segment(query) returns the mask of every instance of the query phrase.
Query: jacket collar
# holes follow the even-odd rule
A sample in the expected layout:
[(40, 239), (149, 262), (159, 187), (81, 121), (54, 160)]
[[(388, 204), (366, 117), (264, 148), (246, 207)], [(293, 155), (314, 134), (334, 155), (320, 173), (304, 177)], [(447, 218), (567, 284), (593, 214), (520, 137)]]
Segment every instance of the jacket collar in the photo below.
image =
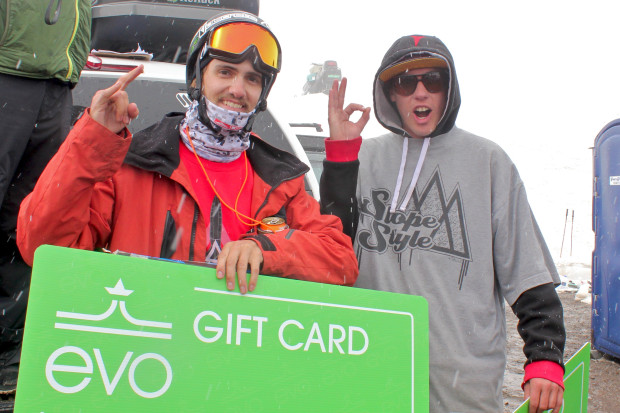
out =
[[(140, 169), (162, 174), (170, 178), (179, 165), (180, 161), (179, 150), (180, 137), (179, 132), (179, 125), (184, 116), (183, 113), (174, 112), (168, 114), (159, 122), (139, 132), (134, 135), (127, 155), (124, 162)], [(309, 167), (293, 155), (285, 151), (278, 149), (262, 140), (253, 132), (250, 139), (251, 143), (247, 153), (248, 157), (256, 174), (267, 183), (272, 186), (276, 186), (286, 180), (297, 178), (309, 171)]]

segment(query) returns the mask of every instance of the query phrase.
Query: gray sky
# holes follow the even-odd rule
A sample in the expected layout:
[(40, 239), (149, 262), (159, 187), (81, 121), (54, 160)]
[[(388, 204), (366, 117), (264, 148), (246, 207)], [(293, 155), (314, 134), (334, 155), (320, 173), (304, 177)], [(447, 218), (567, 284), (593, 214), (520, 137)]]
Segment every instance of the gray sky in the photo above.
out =
[(453, 54), (461, 87), (463, 102), (458, 121), (459, 126), (482, 135), (508, 134), (521, 140), (524, 133), (542, 138), (545, 133), (558, 133), (558, 128), (564, 132), (561, 141), (591, 140), (605, 123), (620, 116), (620, 105), (616, 104), (620, 95), (620, 25), (617, 21), (620, 11), (620, 1), (527, 0), (513, 2), (483, 1), (440, 1), (389, 0), (381, 1), (337, 0), (294, 1), (284, 0), (261, 0), (260, 13), (282, 42), (284, 60), (282, 72), (274, 89), (274, 96), (299, 94), (311, 63), (335, 58), (350, 82), (350, 98), (368, 106), (372, 103), (370, 91), (373, 77), (385, 51), (397, 37), (409, 34), (424, 34), (435, 35), (444, 41)]
[[(372, 106), (371, 84), (385, 50), (401, 35), (418, 34), (435, 35), (444, 41), (453, 55), (461, 88), (462, 104), (456, 126), (500, 143), (514, 160), (525, 182), (531, 204), (554, 255), (558, 257), (566, 209), (575, 210), (575, 237), (580, 239), (574, 249), (581, 251), (579, 260), (589, 262), (593, 241), (591, 226), (592, 159), (590, 149), (598, 132), (609, 122), (620, 117), (620, 30), (620, 1), (526, 0), (515, 2), (489, 1), (442, 1), (386, 0), (382, 1), (328, 0), (301, 1), (278, 0), (261, 0), (260, 12), (281, 42), (283, 50), (283, 69), (272, 92), (271, 100), (299, 97), (310, 64), (330, 59), (337, 60), (344, 76), (349, 78), (348, 100)], [(368, 126), (364, 137), (375, 135), (380, 129), (376, 123)]]

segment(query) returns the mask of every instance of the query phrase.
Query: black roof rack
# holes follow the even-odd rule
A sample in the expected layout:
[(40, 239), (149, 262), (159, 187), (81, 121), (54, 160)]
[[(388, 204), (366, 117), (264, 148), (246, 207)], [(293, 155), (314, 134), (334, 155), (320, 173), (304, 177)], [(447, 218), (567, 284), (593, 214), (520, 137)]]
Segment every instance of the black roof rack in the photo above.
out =
[(136, 50), (139, 44), (144, 51), (153, 54), (153, 60), (178, 63), (185, 63), (188, 45), (197, 30), (206, 20), (219, 13), (229, 10), (242, 10), (258, 15), (259, 7), (259, 0), (94, 0), (92, 11), (92, 24), (91, 45), (93, 49), (121, 52), (130, 52)]

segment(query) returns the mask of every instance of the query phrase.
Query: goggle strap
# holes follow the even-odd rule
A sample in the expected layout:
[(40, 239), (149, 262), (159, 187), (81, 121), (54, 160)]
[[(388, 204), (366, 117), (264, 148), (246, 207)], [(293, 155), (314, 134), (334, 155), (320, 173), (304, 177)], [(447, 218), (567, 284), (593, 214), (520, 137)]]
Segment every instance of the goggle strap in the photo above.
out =
[(246, 124), (244, 128), (243, 129), (244, 132), (251, 132), (257, 113), (259, 112), (258, 107), (254, 114), (250, 115)]
[(201, 90), (201, 82), (202, 84), (201, 77), (202, 77), (200, 65), (200, 60), (202, 59), (196, 59), (195, 70), (195, 86), (194, 90), (191, 91), (191, 95), (190, 97), (195, 100), (199, 100), (202, 93)]
[(269, 74), (274, 74), (279, 72), (279, 70), (265, 63), (262, 59), (258, 50), (255, 45), (250, 45), (241, 53), (233, 53), (211, 47), (208, 52), (209, 57), (214, 58), (219, 58), (222, 60), (232, 63), (240, 63), (247, 59), (253, 57), (252, 61), (257, 63), (253, 64), (254, 68), (262, 74), (268, 73)]

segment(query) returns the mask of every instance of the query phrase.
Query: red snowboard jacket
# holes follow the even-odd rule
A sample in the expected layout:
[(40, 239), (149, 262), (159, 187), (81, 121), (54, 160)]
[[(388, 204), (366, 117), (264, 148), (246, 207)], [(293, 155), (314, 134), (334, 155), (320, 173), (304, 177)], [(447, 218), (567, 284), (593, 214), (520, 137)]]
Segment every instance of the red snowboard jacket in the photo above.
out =
[[(204, 215), (200, 210), (187, 172), (179, 157), (179, 125), (183, 114), (169, 114), (160, 122), (132, 136), (126, 131), (127, 138), (114, 134), (93, 120), (87, 112), (76, 124), (64, 143), (45, 169), (33, 191), (22, 203), (18, 220), (18, 245), (25, 261), (32, 265), (35, 248), (47, 244), (91, 250), (101, 248), (159, 257), (175, 236), (180, 240), (171, 258), (179, 260), (204, 261), (209, 240)], [(261, 273), (318, 282), (352, 286), (358, 274), (357, 263), (350, 238), (343, 233), (339, 217), (319, 214), (319, 203), (305, 191), (303, 178), (309, 167), (290, 154), (269, 145), (253, 134), (247, 155), (254, 171), (251, 213), (256, 220), (275, 215), (284, 216), (290, 229), (272, 234), (248, 233), (242, 237), (252, 239), (261, 247), (264, 259)]]

